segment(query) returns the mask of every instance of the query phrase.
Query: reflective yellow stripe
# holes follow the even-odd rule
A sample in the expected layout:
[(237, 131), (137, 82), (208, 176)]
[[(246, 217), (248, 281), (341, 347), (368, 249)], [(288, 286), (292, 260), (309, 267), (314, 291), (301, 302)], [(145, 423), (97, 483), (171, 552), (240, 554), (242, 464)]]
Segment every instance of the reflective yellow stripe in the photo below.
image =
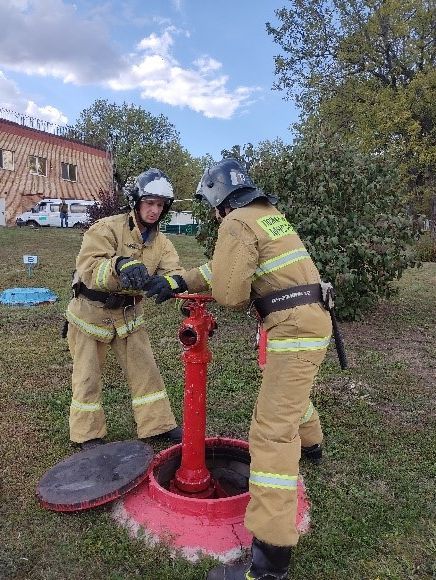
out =
[(117, 334), (121, 338), (125, 337), (128, 334), (132, 332), (145, 323), (145, 319), (143, 314), (133, 319), (126, 324), (119, 325), (117, 324), (115, 325)]
[(312, 402), (310, 400), (308, 408), (306, 412), (302, 418), (300, 420), (300, 424), (303, 424), (307, 422), (311, 417), (314, 411), (314, 407)]
[(256, 270), (254, 276), (257, 278), (269, 273), (285, 267), (293, 263), (306, 259), (310, 259), (310, 255), (304, 247), (300, 247), (295, 250), (282, 254), (274, 258), (268, 260), (260, 264)]
[(211, 270), (208, 263), (207, 263), (203, 265), (202, 265), (198, 268), (201, 274), (209, 286), (211, 286), (212, 274)]
[(275, 489), (289, 490), (296, 489), (298, 476), (293, 476), (285, 475), (274, 473), (269, 473), (253, 471), (250, 471), (250, 476), (249, 483), (262, 487), (274, 488)]
[(121, 271), (133, 265), (142, 265), (142, 262), (138, 260), (132, 260), (130, 261), (125, 263), (118, 269)]
[(245, 576), (246, 580), (255, 580), (255, 579), (252, 575), (251, 577), (250, 571), (247, 571)]
[(301, 338), (275, 339), (268, 339), (267, 344), (267, 351), (279, 353), (282, 352), (291, 352), (320, 350), (328, 347), (330, 340), (330, 336), (326, 337), (312, 338), (305, 337)]
[(167, 395), (166, 391), (159, 391), (153, 393), (149, 395), (146, 395), (132, 399), (132, 406), (135, 407), (141, 406), (147, 404), (149, 404), (162, 399), (167, 398), (168, 395)]
[(172, 290), (174, 290), (178, 288), (178, 285), (175, 279), (171, 276), (164, 276), (164, 277), (168, 282), (169, 283)]
[(111, 259), (107, 260), (103, 260), (99, 266), (97, 270), (96, 280), (96, 284), (97, 288), (105, 289), (106, 291), (108, 283), (109, 272), (111, 268)]
[(100, 402), (94, 403), (82, 403), (74, 399), (72, 399), (71, 404), (71, 408), (77, 410), (87, 412), (94, 412), (98, 411), (102, 409), (102, 406)]
[(69, 310), (67, 310), (66, 315), (67, 319), (78, 326), (83, 332), (96, 338), (105, 339), (112, 339), (115, 334), (115, 330), (95, 325), (87, 322), (79, 318)]

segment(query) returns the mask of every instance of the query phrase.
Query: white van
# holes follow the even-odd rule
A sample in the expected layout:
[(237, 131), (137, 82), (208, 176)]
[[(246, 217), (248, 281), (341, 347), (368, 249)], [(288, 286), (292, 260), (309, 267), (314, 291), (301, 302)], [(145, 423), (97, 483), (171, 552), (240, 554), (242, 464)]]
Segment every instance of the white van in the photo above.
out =
[[(39, 202), (30, 210), (19, 215), (16, 219), (16, 225), (20, 226), (39, 227), (44, 226), (61, 227), (59, 207), (61, 202), (61, 198), (44, 198)], [(86, 208), (99, 203), (95, 201), (72, 199), (64, 199), (69, 208), (68, 217), (68, 227), (79, 228), (84, 226), (88, 220), (88, 216)]]

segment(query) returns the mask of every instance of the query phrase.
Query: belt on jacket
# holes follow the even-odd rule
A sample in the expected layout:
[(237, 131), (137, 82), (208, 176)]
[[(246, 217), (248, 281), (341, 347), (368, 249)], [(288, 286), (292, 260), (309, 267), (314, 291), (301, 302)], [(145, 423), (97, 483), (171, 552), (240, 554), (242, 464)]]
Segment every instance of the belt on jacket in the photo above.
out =
[(305, 285), (290, 288), (273, 292), (263, 297), (255, 299), (252, 303), (261, 319), (265, 318), (270, 313), (291, 308), (301, 305), (320, 302), (329, 313), (332, 321), (333, 336), (341, 368), (344, 370), (348, 368), (348, 364), (343, 340), (338, 325), (334, 308), (334, 302), (335, 294), (332, 285), (327, 283), (322, 282), (321, 284)]
[(291, 308), (302, 305), (319, 302), (323, 304), (323, 298), (320, 284), (305, 285), (297, 286), (273, 292), (261, 298), (257, 298), (253, 301), (253, 305), (261, 318), (265, 318), (270, 313)]
[(104, 303), (104, 308), (113, 309), (128, 307), (133, 306), (142, 300), (143, 296), (141, 295), (137, 295), (133, 296), (116, 293), (111, 293), (90, 289), (81, 281), (76, 292), (76, 296), (82, 295), (92, 301), (98, 301)]

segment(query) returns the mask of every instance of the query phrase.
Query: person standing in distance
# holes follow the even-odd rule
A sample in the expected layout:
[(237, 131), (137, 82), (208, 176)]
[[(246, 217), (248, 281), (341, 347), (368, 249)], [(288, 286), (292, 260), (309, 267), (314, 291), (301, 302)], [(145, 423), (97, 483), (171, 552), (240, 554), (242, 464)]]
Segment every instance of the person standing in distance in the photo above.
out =
[(146, 329), (143, 308), (143, 290), (150, 273), (165, 276), (174, 289), (185, 290), (178, 255), (171, 241), (159, 231), (159, 222), (168, 213), (174, 198), (172, 186), (167, 176), (159, 169), (152, 168), (138, 175), (132, 188), (125, 190), (130, 212), (100, 219), (85, 232), (76, 263), (76, 271), (73, 283), (74, 296), (68, 305), (66, 316), (69, 324), (67, 337), (73, 361), (72, 386), (72, 398), (69, 421), (71, 441), (80, 444), (84, 450), (103, 443), (107, 432), (105, 417), (102, 405), (102, 370), (108, 346), (112, 349), (124, 373), (131, 392), (133, 412), (139, 439), (147, 439), (158, 436), (171, 442), (180, 442), (182, 433), (175, 420), (164, 384), (155, 361)]
[(64, 227), (64, 226), (68, 228), (68, 212), (69, 210), (68, 205), (62, 197), (59, 207), (60, 217), (60, 227)]
[[(245, 526), (253, 535), (250, 562), (218, 567), (209, 572), (208, 580), (286, 579), (293, 546), (297, 544), (299, 535), (296, 526), (298, 474), (300, 455), (316, 464), (322, 460), (321, 444), (323, 437), (319, 417), (310, 399), (314, 379), (325, 356), (332, 329), (330, 314), (324, 307), (318, 270), (294, 228), (274, 206), (276, 199), (257, 188), (243, 167), (235, 159), (225, 159), (205, 171), (195, 196), (214, 208), (220, 225), (212, 261), (185, 273), (184, 278), (190, 292), (200, 292), (209, 287), (218, 304), (234, 308), (245, 308), (253, 302), (267, 337), (267, 355), (260, 390), (253, 412), (249, 435), (249, 446), (251, 459), (249, 485), (250, 500), (245, 517)], [(162, 277), (152, 277), (147, 284), (147, 295), (156, 295), (161, 302), (168, 297), (168, 287)]]

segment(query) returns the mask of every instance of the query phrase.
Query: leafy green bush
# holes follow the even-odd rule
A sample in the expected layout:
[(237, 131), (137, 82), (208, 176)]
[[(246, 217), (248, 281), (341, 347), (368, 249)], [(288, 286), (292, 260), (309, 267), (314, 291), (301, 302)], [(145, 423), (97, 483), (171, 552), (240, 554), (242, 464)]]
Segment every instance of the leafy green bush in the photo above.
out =
[[(320, 135), (313, 135), (278, 155), (270, 156), (253, 166), (251, 172), (255, 182), (266, 191), (279, 197), (278, 209), (284, 213), (298, 232), (315, 262), (324, 280), (332, 282), (337, 290), (337, 312), (341, 319), (358, 319), (382, 298), (388, 298), (394, 291), (391, 282), (400, 278), (405, 269), (416, 264), (412, 248), (414, 241), (414, 229), (411, 217), (405, 211), (400, 183), (394, 166), (382, 156), (365, 155), (332, 139), (324, 141)], [(198, 238), (210, 256), (215, 242), (216, 225), (204, 213), (201, 217), (203, 223)]]
[(99, 190), (99, 205), (90, 206), (87, 210), (88, 218), (87, 227), (89, 227), (98, 220), (103, 218), (121, 213), (126, 210), (121, 206), (126, 204), (125, 199), (120, 196), (116, 191), (105, 191)]
[(425, 232), (419, 239), (416, 244), (416, 251), (418, 259), (423, 262), (436, 262), (436, 238), (431, 236), (430, 232)]
[(205, 255), (209, 258), (211, 258), (213, 253), (217, 237), (218, 227), (218, 223), (215, 217), (215, 211), (209, 207), (206, 203), (194, 202), (192, 206), (192, 211), (193, 217), (199, 222), (199, 228), (196, 235), (197, 241), (203, 246)]

